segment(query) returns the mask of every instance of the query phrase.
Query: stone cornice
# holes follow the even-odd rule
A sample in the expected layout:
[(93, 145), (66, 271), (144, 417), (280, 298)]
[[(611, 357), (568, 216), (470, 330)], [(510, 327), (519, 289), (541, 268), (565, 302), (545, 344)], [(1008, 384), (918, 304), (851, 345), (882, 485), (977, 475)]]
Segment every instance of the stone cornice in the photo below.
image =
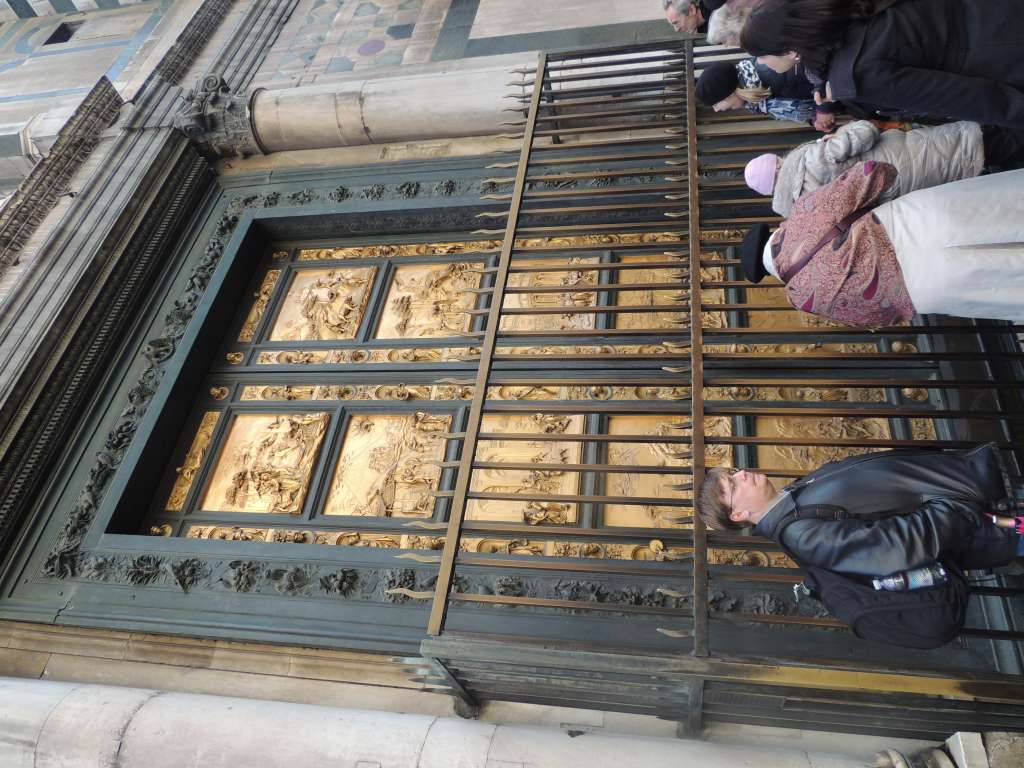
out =
[(233, 0), (207, 0), (193, 16), (180, 35), (155, 68), (149, 80), (162, 80), (169, 83), (178, 84), (185, 75), (214, 32), (221, 24), (233, 4)]
[(102, 76), (60, 131), (56, 141), (47, 156), (35, 165), (0, 213), (0, 277), (17, 261), (22, 250), (61, 195), (65, 193), (72, 178), (98, 143), (101, 133), (115, 121), (123, 101), (107, 78)]

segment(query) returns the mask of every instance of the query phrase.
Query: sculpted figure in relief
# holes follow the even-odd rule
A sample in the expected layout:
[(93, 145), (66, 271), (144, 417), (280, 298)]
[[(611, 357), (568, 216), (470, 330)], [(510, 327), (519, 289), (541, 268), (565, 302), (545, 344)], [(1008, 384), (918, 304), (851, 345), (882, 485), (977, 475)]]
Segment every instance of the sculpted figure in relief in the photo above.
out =
[(300, 511), (310, 470), (315, 459), (317, 448), (326, 428), (328, 414), (282, 414), (273, 420), (259, 438), (244, 445), (240, 451), (232, 457), (231, 478), (224, 497), (230, 508), (240, 511), (262, 511), (276, 513), (296, 514)]
[(356, 289), (365, 287), (365, 279), (351, 276), (341, 271), (319, 279), (304, 291), (301, 297), (302, 313), (308, 322), (306, 338), (351, 338), (355, 333), (361, 314), (359, 305), (353, 300), (352, 292)]
[(377, 338), (422, 338), (457, 335), (469, 330), (471, 316), (466, 313), (476, 304), (476, 296), (469, 291), (479, 285), (479, 276), (474, 270), (481, 268), (482, 264), (466, 263), (436, 265), (412, 265), (400, 267), (396, 272), (387, 300), (387, 307), (377, 332)]
[(364, 311), (375, 272), (374, 268), (298, 270), (270, 336), (271, 340), (322, 340), (351, 339), (356, 336)]
[(419, 412), (405, 415), (371, 414), (355, 417), (349, 427), (326, 508), (326, 514), (385, 517), (400, 516), (429, 516), (433, 510), (434, 499), (432, 492), (437, 486), (440, 476), (440, 468), (431, 462), (443, 459), (445, 441), (439, 435), (448, 431), (450, 415)]

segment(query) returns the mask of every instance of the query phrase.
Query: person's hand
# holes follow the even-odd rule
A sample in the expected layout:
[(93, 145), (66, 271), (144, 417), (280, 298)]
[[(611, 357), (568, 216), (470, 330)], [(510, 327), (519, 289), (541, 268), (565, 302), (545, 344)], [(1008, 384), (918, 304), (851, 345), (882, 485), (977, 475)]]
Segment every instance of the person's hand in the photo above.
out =
[(836, 123), (836, 116), (832, 113), (828, 113), (818, 112), (813, 122), (813, 127), (817, 130), (827, 133), (831, 132), (835, 129)]
[(820, 106), (826, 103), (829, 103), (834, 101), (830, 82), (825, 82), (825, 91), (824, 95), (815, 89), (814, 100), (816, 105)]

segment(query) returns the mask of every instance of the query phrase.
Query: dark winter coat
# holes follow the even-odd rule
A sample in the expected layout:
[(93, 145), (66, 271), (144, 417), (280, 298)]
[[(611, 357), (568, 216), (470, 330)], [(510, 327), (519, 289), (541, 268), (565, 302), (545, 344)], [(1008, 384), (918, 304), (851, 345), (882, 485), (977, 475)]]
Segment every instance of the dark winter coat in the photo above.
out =
[[(802, 66), (798, 65), (784, 73), (779, 73), (764, 65), (755, 63), (755, 67), (763, 85), (771, 90), (774, 98), (814, 101), (814, 87), (808, 78)], [(830, 112), (837, 111), (837, 103), (826, 103), (817, 107), (818, 112)]]
[(1024, 0), (901, 0), (872, 17), (852, 25), (842, 46), (831, 56), (826, 77), (834, 97), (856, 113), (894, 114), (965, 120), (1024, 129)]
[[(955, 452), (917, 450), (882, 452), (853, 457), (825, 465), (789, 487), (789, 492), (756, 525), (757, 534), (774, 539), (780, 523), (795, 509), (821, 504), (843, 508), (851, 517), (840, 520), (798, 519), (784, 527), (782, 544), (806, 564), (850, 574), (882, 576), (927, 565), (942, 556), (950, 558), (962, 568), (985, 568), (1006, 564), (1016, 556), (1018, 535), (1011, 530), (999, 528), (981, 517), (991, 502), (1006, 497), (999, 453), (991, 444), (971, 450)], [(880, 520), (862, 517), (882, 513), (894, 515)]]

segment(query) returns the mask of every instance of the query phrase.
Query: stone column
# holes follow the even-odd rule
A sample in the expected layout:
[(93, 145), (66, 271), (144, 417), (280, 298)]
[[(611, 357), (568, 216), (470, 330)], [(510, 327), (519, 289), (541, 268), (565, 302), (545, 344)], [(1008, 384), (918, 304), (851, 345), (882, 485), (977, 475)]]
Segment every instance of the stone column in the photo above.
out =
[[(434, 65), (408, 74), (402, 69), (393, 74), (366, 79), (271, 90), (258, 89), (245, 93), (233, 93), (217, 75), (209, 75), (189, 95), (174, 124), (191, 138), (209, 158), (300, 150), (329, 149), (364, 145), (450, 139), (518, 132), (522, 129), (507, 124), (523, 117), (523, 112), (509, 109), (521, 104), (507, 98), (510, 93), (529, 94), (537, 61), (534, 53), (496, 56), (445, 66)], [(621, 74), (623, 65), (617, 66), (621, 73), (608, 80), (596, 79), (584, 83), (589, 88), (606, 83), (629, 84), (629, 76)], [(578, 82), (562, 79), (551, 84), (555, 90), (579, 88)], [(559, 113), (571, 121), (573, 111), (588, 111), (591, 107), (562, 106)], [(639, 129), (648, 116), (623, 117), (624, 124), (635, 120)], [(666, 114), (676, 113), (681, 120), (681, 106), (666, 107)], [(574, 74), (574, 69), (559, 70), (560, 77)], [(681, 92), (682, 86), (674, 81), (670, 85)]]
[(503, 56), (489, 65), (364, 80), (272, 90), (258, 89), (247, 94), (233, 94), (215, 74), (204, 79), (189, 96), (187, 104), (176, 120), (176, 126), (192, 138), (208, 156), (221, 157), (313, 149), (325, 149), (382, 143), (491, 135), (509, 130), (500, 123), (516, 119), (517, 113), (504, 111), (513, 104), (505, 96), (512, 91), (510, 69), (535, 63), (534, 56), (525, 55), (519, 59)]

